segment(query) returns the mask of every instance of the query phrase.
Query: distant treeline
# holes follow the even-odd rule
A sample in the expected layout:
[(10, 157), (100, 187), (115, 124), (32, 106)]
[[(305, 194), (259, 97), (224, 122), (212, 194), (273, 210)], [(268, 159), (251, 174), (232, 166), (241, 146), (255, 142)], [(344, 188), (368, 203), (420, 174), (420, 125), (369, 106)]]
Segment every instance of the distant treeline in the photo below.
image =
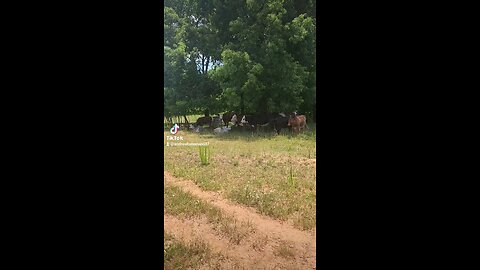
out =
[(166, 0), (164, 8), (164, 88), (165, 116), (202, 114), (207, 110), (213, 114), (227, 111), (264, 113), (269, 112), (288, 112), (297, 110), (308, 115), (314, 114), (316, 102), (316, 27), (315, 0)]

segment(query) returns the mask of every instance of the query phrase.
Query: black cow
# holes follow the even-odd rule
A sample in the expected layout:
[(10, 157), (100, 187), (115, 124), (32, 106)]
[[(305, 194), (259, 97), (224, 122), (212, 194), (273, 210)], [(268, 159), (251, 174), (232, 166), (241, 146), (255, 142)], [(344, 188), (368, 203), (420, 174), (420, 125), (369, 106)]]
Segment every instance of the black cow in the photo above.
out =
[(248, 127), (252, 127), (258, 131), (260, 130), (264, 131), (275, 130), (279, 135), (282, 129), (289, 128), (288, 123), (289, 118), (286, 114), (282, 113), (265, 113), (267, 114), (247, 115), (243, 116), (240, 121), (242, 125)]
[(279, 114), (277, 113), (264, 113), (266, 114), (246, 115), (241, 118), (240, 122), (244, 124), (248, 124), (253, 126), (264, 125), (268, 124), (271, 120), (279, 116)]
[(274, 129), (277, 133), (279, 135), (282, 129), (289, 129), (288, 123), (290, 118), (284, 115), (279, 115), (279, 116), (271, 120), (267, 125)]
[(243, 126), (250, 125), (250, 126), (255, 125), (255, 116), (251, 114), (248, 114), (244, 115), (239, 115), (239, 119), (238, 117), (240, 123), (239, 124)]
[(195, 127), (200, 126), (209, 125), (211, 128), (212, 122), (212, 117), (208, 117), (210, 116), (206, 117), (202, 117), (198, 118), (195, 124)]

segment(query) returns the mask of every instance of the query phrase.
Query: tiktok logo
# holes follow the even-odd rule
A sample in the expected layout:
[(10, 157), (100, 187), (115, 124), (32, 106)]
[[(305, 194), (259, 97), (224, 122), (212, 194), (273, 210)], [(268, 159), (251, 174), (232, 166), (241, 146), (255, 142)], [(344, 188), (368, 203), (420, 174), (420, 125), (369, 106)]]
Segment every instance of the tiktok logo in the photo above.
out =
[(179, 130), (179, 126), (177, 124), (173, 124), (175, 125), (170, 129), (171, 134), (175, 135), (178, 131)]

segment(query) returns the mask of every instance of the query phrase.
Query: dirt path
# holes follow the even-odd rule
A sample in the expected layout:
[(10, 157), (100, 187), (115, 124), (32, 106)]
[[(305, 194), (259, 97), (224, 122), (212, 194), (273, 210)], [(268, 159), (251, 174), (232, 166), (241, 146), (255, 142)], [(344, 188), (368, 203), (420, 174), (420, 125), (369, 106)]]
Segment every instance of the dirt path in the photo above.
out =
[[(233, 245), (213, 232), (213, 230), (205, 220), (179, 220), (172, 216), (164, 215), (165, 230), (188, 240), (194, 235), (198, 235), (209, 244), (212, 249), (226, 256), (242, 268), (254, 269), (316, 269), (316, 238), (315, 231), (307, 232), (296, 229), (290, 224), (267, 217), (257, 213), (255, 209), (235, 204), (221, 197), (218, 193), (203, 191), (191, 181), (174, 177), (166, 171), (164, 177), (167, 184), (177, 186), (199, 198), (210, 203), (225, 212), (233, 215), (238, 221), (249, 222), (255, 227), (255, 231), (248, 236), (240, 245)], [(288, 256), (279, 255), (278, 250), (281, 245), (293, 252)]]

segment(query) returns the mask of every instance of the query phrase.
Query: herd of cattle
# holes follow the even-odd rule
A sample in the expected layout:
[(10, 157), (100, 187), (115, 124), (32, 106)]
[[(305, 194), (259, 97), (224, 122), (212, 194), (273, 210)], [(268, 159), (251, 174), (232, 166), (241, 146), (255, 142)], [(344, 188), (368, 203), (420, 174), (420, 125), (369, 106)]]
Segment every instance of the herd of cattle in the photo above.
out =
[[(289, 129), (294, 132), (299, 132), (307, 128), (305, 115), (299, 115), (295, 112), (291, 113), (287, 115), (283, 113), (275, 113), (259, 114), (255, 115), (251, 114), (238, 114), (234, 112), (230, 112), (222, 115), (223, 116), (218, 115), (213, 117), (207, 116), (198, 118), (195, 124), (191, 125), (190, 128), (197, 131), (207, 125), (214, 128), (214, 133), (222, 133), (230, 131), (233, 127), (238, 129), (256, 131), (261, 130), (265, 131), (270, 130), (275, 130), (279, 135), (282, 129)], [(228, 125), (232, 123), (232, 128)]]

